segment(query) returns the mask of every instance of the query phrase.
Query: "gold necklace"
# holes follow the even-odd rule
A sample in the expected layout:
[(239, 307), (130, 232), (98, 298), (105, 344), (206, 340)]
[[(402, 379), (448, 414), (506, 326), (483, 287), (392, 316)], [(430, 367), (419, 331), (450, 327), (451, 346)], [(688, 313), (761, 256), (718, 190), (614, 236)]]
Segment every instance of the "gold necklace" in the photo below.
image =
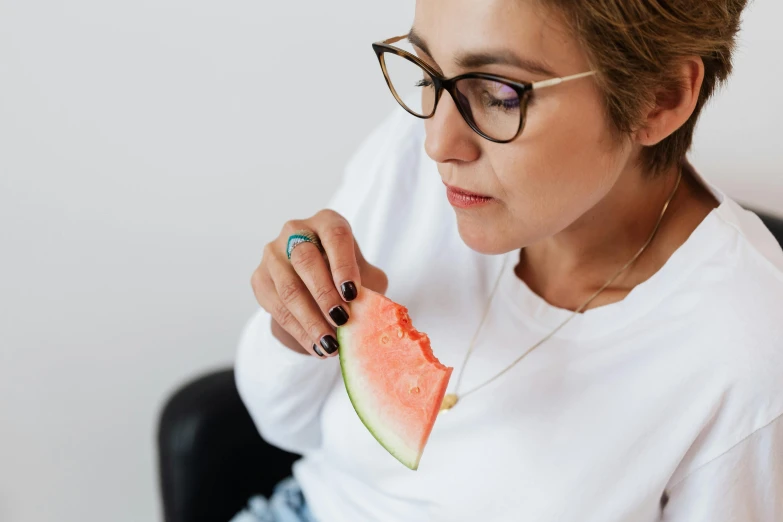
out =
[(626, 270), (632, 265), (645, 250), (653, 240), (660, 226), (666, 212), (680, 184), (682, 177), (682, 170), (680, 170), (675, 186), (665, 204), (654, 228), (647, 241), (634, 256), (597, 291), (577, 309), (562, 323), (546, 336), (531, 347), (498, 374), (485, 382), (463, 394), (458, 393), (465, 366), (472, 352), (479, 334), (488, 314), (493, 298), (505, 269), (508, 256), (504, 259), (501, 269), (492, 291), (481, 320), (468, 349), (459, 374), (455, 388), (455, 392), (445, 395), (440, 409), (440, 413), (451, 410), (460, 400), (489, 384), (504, 374), (530, 353), (552, 337), (578, 314), (582, 312), (591, 302), (607, 288)]

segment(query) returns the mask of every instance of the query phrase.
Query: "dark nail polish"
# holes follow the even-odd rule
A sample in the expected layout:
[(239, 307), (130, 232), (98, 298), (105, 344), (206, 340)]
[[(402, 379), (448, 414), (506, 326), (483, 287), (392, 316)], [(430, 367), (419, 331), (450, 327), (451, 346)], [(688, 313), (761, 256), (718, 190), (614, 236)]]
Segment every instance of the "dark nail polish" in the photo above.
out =
[(346, 301), (351, 301), (357, 298), (357, 289), (354, 282), (350, 281), (342, 284), (341, 291), (343, 296)]
[(329, 315), (337, 326), (342, 326), (348, 322), (349, 318), (347, 313), (342, 306), (336, 306), (329, 311)]
[(332, 335), (327, 335), (322, 338), (320, 342), (322, 347), (323, 347), (325, 352), (330, 355), (334, 353), (339, 349), (339, 345), (337, 341)]
[(318, 356), (323, 357), (324, 355), (315, 343), (313, 346), (313, 349)]

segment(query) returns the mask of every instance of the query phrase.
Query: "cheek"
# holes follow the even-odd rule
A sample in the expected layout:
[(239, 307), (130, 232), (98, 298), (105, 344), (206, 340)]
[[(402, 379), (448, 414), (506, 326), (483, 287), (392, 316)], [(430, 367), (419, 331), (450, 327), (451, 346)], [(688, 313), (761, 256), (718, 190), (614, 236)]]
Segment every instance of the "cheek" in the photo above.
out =
[(606, 194), (622, 170), (627, 148), (615, 142), (599, 99), (579, 97), (582, 101), (577, 104), (575, 95), (570, 101), (564, 92), (531, 107), (523, 134), (506, 148), (496, 147), (493, 166), (500, 182), (504, 186), (505, 202), (519, 228), (519, 234), (525, 238), (538, 239), (556, 233), (566, 227), (594, 205)]

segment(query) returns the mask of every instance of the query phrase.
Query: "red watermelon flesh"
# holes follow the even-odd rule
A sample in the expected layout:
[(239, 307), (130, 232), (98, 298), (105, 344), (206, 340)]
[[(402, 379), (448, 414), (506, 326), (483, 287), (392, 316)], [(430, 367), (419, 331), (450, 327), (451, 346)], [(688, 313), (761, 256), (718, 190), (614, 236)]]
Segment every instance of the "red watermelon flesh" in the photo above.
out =
[(453, 368), (442, 365), (433, 354), (428, 336), (413, 327), (406, 308), (367, 288), (362, 288), (360, 296), (350, 304), (351, 317), (348, 324), (337, 329), (340, 363), (347, 392), (355, 410), (366, 427), (384, 448), (410, 469), (416, 470), (440, 409)]

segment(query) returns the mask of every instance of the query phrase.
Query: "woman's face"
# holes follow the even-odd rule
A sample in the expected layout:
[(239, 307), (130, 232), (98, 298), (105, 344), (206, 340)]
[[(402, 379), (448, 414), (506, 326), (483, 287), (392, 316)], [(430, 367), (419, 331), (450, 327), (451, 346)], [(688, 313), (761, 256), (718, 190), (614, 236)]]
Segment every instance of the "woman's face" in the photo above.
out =
[[(487, 203), (467, 208), (454, 207), (462, 240), (474, 250), (488, 254), (502, 253), (530, 245), (560, 232), (573, 224), (601, 200), (631, 163), (635, 148), (629, 139), (620, 144), (613, 134), (593, 76), (534, 92), (528, 107), (524, 130), (514, 141), (503, 144), (493, 143), (477, 135), (462, 118), (450, 95), (444, 92), (433, 117), (425, 121), (427, 154), (436, 162), (443, 182), (448, 185), (494, 198)], [(536, 81), (590, 71), (586, 56), (561, 22), (531, 0), (417, 0), (413, 29), (423, 39), (430, 53), (416, 46), (417, 55), (446, 77), (474, 71), (494, 73), (520, 81)], [(552, 74), (505, 64), (493, 64), (469, 71), (454, 67), (455, 57), (467, 53), (496, 53), (501, 51), (512, 53), (521, 59), (539, 63)]]

